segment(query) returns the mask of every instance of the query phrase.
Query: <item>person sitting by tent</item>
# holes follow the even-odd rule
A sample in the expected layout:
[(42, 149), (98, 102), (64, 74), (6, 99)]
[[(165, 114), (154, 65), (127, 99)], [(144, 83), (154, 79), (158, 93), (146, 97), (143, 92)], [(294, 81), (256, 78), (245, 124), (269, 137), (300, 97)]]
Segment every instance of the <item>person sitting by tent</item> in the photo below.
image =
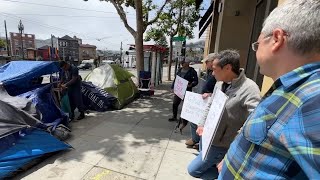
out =
[(70, 119), (73, 120), (74, 118), (74, 110), (77, 108), (80, 113), (80, 116), (76, 119), (79, 120), (85, 118), (84, 107), (82, 98), (81, 87), (81, 81), (82, 81), (78, 68), (72, 65), (71, 65), (65, 61), (61, 61), (60, 64), (60, 68), (62, 69), (62, 73), (60, 75), (60, 82), (59, 86), (63, 89), (67, 89), (68, 94), (70, 103), (71, 110)]

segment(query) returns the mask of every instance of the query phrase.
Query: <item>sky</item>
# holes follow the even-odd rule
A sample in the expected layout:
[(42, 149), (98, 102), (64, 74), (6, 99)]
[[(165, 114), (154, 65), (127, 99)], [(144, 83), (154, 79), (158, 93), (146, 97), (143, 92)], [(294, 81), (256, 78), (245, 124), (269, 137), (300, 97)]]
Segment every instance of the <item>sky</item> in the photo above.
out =
[[(49, 39), (51, 34), (58, 37), (61, 37), (65, 35), (76, 36), (82, 39), (84, 44), (90, 44), (95, 45), (102, 50), (120, 50), (121, 41), (122, 42), (124, 51), (128, 48), (128, 44), (134, 44), (134, 40), (131, 34), (128, 32), (112, 4), (104, 1), (102, 2), (98, 0), (90, 0), (86, 2), (82, 0), (56, 0), (52, 1), (36, 0), (0, 0), (0, 36), (5, 37), (4, 20), (6, 20), (8, 32), (18, 32), (18, 25), (20, 18), (24, 26), (24, 33), (35, 34), (36, 39)], [(135, 10), (131, 8), (125, 8), (128, 20), (130, 26), (136, 29), (135, 20)], [(195, 38), (188, 42), (194, 42), (200, 40), (198, 37), (198, 26), (194, 30)], [(210, 0), (204, 0), (203, 7), (205, 10), (209, 5)], [(155, 3), (161, 4), (161, 0), (155, 0)], [(203, 9), (201, 13), (202, 15), (205, 11)], [(145, 44), (153, 44), (149, 42)], [(203, 40), (205, 36), (200, 39)]]

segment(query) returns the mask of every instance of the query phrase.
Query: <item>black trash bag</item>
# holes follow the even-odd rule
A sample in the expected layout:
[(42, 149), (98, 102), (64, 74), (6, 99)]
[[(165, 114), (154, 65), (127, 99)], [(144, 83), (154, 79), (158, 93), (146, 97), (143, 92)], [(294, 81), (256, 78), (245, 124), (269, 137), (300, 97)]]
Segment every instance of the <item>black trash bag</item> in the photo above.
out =
[(91, 110), (100, 112), (104, 112), (110, 110), (114, 110), (114, 104), (117, 99), (117, 98), (112, 95), (108, 93), (102, 89), (96, 86), (91, 83), (87, 82), (82, 82), (82, 86), (81, 91), (82, 91), (83, 103), (87, 110)]

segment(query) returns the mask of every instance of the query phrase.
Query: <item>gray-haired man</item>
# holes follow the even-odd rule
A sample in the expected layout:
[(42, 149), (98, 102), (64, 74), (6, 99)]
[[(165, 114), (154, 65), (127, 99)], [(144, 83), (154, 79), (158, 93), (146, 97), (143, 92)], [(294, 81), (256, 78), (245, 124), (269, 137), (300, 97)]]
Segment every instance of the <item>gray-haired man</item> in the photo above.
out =
[(218, 179), (320, 179), (320, 80), (320, 0), (292, 0), (274, 10), (265, 21), (263, 28), (257, 42), (252, 44), (252, 48), (256, 51), (257, 61), (260, 66), (260, 72), (272, 78), (275, 82), (255, 111), (250, 115), (241, 131), (231, 145), (228, 152), (225, 157), (223, 162), (219, 164), (218, 168), (222, 169)]

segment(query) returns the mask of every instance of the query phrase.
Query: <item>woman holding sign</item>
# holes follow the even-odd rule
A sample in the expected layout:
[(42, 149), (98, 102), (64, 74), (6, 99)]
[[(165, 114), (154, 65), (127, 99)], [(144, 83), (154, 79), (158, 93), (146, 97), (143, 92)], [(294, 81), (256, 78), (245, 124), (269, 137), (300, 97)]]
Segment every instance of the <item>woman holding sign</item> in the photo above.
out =
[[(192, 88), (196, 86), (198, 83), (198, 78), (197, 73), (193, 68), (189, 66), (190, 62), (190, 59), (187, 59), (187, 58), (181, 61), (181, 63), (182, 67), (178, 70), (176, 76), (178, 76), (188, 81), (188, 85), (187, 86), (186, 91), (192, 91)], [(173, 113), (173, 117), (169, 119), (170, 123), (172, 121), (177, 121), (178, 108), (182, 100), (176, 93), (174, 96), (172, 109)], [(178, 87), (174, 87), (175, 83), (175, 82), (177, 78), (176, 77), (172, 84), (171, 89), (177, 88)]]

